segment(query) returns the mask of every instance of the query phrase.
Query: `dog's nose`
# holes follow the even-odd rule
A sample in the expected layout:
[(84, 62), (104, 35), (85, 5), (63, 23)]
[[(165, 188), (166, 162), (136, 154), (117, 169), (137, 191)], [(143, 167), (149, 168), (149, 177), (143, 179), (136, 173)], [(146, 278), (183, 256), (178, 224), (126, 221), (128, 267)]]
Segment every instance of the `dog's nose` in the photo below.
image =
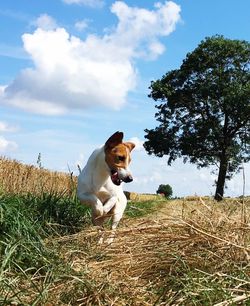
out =
[(124, 179), (125, 184), (126, 183), (128, 183), (133, 181), (133, 177), (130, 175), (128, 176)]

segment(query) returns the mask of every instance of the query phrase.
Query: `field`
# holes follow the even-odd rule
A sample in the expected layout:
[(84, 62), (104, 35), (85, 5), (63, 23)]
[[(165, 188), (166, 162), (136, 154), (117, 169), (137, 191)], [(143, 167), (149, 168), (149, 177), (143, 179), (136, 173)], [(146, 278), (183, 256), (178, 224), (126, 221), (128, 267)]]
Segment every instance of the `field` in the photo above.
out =
[[(89, 211), (78, 203), (75, 193), (75, 178), (69, 175), (60, 174), (2, 159), (0, 188), (0, 305), (181, 305), (250, 305), (250, 202), (250, 198), (226, 199), (222, 202), (218, 203), (209, 198), (192, 197), (176, 200), (166, 200), (155, 196), (130, 194), (131, 198), (124, 217), (118, 229), (114, 243), (110, 245), (98, 245), (99, 230), (90, 224)], [(106, 230), (102, 233), (106, 237), (109, 233), (107, 220)], [(39, 185), (34, 184), (34, 176)], [(59, 176), (64, 182), (60, 183)]]

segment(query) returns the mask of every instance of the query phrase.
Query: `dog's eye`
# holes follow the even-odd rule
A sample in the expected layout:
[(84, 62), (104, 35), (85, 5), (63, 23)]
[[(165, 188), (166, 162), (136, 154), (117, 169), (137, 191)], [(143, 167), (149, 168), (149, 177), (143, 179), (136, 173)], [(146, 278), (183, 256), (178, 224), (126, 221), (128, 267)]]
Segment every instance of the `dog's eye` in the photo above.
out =
[(121, 162), (125, 161), (125, 157), (123, 156), (117, 156), (118, 161), (123, 161)]

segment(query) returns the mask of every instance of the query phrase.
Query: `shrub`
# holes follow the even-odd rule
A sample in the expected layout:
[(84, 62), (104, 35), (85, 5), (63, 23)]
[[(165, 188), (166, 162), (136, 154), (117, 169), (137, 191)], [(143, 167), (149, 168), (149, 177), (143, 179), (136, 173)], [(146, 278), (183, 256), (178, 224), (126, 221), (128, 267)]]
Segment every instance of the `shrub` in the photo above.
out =
[(162, 194), (167, 198), (171, 198), (171, 197), (173, 193), (172, 187), (168, 184), (164, 185), (165, 184), (161, 184), (160, 186), (159, 184), (158, 190), (155, 192), (158, 194)]

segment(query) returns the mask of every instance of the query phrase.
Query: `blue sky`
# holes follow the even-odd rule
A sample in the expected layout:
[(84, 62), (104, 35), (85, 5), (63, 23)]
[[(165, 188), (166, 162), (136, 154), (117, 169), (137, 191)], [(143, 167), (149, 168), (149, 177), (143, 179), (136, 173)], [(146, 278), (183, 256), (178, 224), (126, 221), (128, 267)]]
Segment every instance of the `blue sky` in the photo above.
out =
[[(204, 37), (220, 34), (228, 38), (250, 40), (250, 2), (246, 0), (233, 1), (225, 0), (135, 1), (75, 0), (10, 0), (0, 2), (0, 154), (30, 164), (36, 164), (37, 156), (41, 153), (43, 166), (52, 170), (68, 171), (68, 167), (77, 174), (76, 164), (84, 165), (90, 153), (97, 147), (103, 144), (112, 133), (119, 130), (124, 132), (126, 140), (134, 140), (138, 148), (134, 151), (131, 167), (135, 180), (125, 186), (125, 190), (154, 193), (160, 184), (171, 184), (175, 196), (182, 196), (194, 194), (209, 195), (214, 193), (214, 182), (215, 178), (210, 169), (197, 170), (194, 165), (184, 164), (179, 159), (169, 168), (164, 157), (160, 159), (146, 154), (142, 146), (144, 139), (144, 129), (156, 127), (154, 116), (155, 110), (153, 101), (147, 97), (150, 81), (159, 78), (168, 71), (179, 67), (188, 52), (192, 51)], [(238, 173), (228, 184), (226, 195), (233, 196), (242, 194), (242, 173)], [(246, 181), (246, 191), (250, 191), (250, 167), (248, 163), (245, 167)]]

